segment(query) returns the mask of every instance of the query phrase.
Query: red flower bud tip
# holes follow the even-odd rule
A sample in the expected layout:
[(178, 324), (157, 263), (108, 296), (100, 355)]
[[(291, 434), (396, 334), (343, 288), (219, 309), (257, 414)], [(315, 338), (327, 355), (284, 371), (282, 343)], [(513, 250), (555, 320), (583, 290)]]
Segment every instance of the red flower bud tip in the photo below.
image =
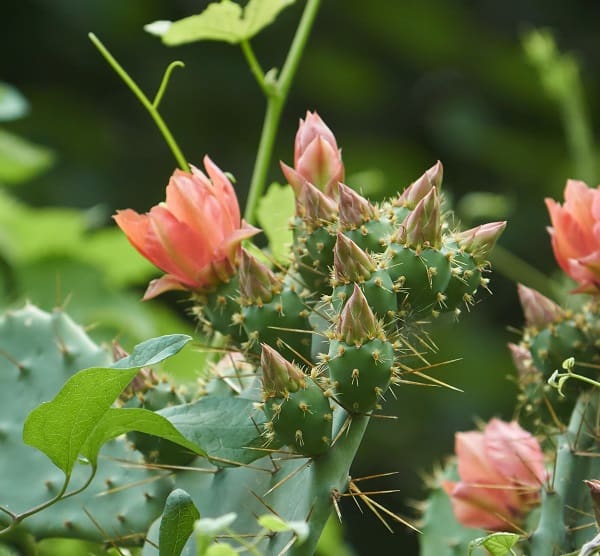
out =
[(550, 234), (555, 258), (560, 266), (579, 286), (575, 291), (581, 293), (590, 293), (596, 295), (600, 294), (600, 186), (594, 189), (589, 188), (583, 181), (568, 180), (565, 189), (565, 201), (562, 206), (548, 197), (545, 201), (551, 218), (552, 226), (548, 230)]
[(296, 392), (299, 388), (304, 386), (305, 382), (305, 375), (300, 369), (281, 356), (278, 352), (268, 345), (263, 343), (261, 355), (261, 363), (263, 382), (263, 388), (266, 397), (287, 397), (288, 393)]
[(441, 186), (443, 177), (443, 168), (442, 164), (439, 160), (435, 165), (430, 168), (420, 177), (405, 189), (394, 203), (399, 206), (404, 206), (412, 210), (431, 190), (434, 187), (439, 190)]
[(419, 248), (424, 246), (438, 248), (441, 244), (441, 236), (442, 232), (441, 223), (441, 205), (439, 196), (434, 186), (418, 203), (414, 209), (407, 217), (403, 224), (399, 229), (394, 240), (399, 243), (404, 243), (413, 248)]
[(318, 227), (335, 220), (337, 216), (337, 204), (331, 199), (309, 182), (304, 182), (301, 187), (300, 193), (296, 198), (296, 215), (304, 219), (309, 225)]
[(232, 184), (223, 172), (206, 155), (204, 165), (209, 177), (192, 165), (192, 173), (176, 170), (172, 176), (166, 189), (166, 202), (152, 208), (149, 213), (139, 214), (131, 209), (121, 210), (113, 217), (132, 245), (147, 259), (167, 274), (149, 284), (143, 299), (152, 298), (168, 290), (182, 290), (205, 291), (220, 283), (225, 282), (235, 273), (239, 261), (240, 243), (260, 231), (241, 220), (239, 206)]
[(517, 287), (520, 302), (524, 313), (526, 325), (540, 329), (560, 319), (564, 316), (564, 312), (562, 308), (554, 302), (540, 293), (533, 289), (520, 284)]
[(479, 527), (491, 530), (508, 530), (517, 525), (532, 507), (538, 504), (541, 487), (547, 476), (544, 465), (543, 453), (537, 440), (515, 422), (508, 423), (493, 418), (482, 432), (477, 431), (457, 433), (455, 437), (455, 444), (460, 482), (445, 481), (442, 486), (450, 497), (456, 519), (465, 527)]
[(245, 249), (242, 249), (239, 276), (241, 302), (246, 305), (259, 305), (270, 302), (275, 294), (281, 289), (281, 281), (277, 277), (268, 267), (248, 253)]
[(518, 372), (519, 378), (523, 380), (535, 374), (537, 370), (534, 365), (530, 350), (514, 343), (509, 343), (508, 345), (514, 365)]
[(364, 251), (353, 241), (338, 231), (336, 243), (334, 249), (333, 277), (335, 281), (343, 283), (360, 282), (366, 281), (377, 268), (370, 256)]
[[(335, 196), (338, 182), (343, 181), (344, 177), (344, 167), (341, 156), (341, 151), (338, 147), (334, 134), (326, 125), (316, 112), (307, 112), (305, 120), (301, 119), (295, 140), (294, 159), (294, 168), (297, 173), (329, 196)], [(289, 180), (288, 174), (284, 171)]]
[(377, 212), (374, 206), (366, 199), (346, 185), (338, 183), (339, 199), (339, 222), (343, 229), (354, 229), (359, 227), (365, 223), (377, 217)]
[(492, 249), (498, 239), (503, 232), (506, 226), (506, 221), (499, 221), (481, 225), (471, 229), (455, 234), (454, 237), (460, 248), (469, 253), (477, 260), (483, 260)]
[(339, 337), (347, 344), (361, 345), (366, 341), (373, 339), (378, 335), (379, 329), (377, 321), (363, 293), (355, 282), (353, 292), (341, 312), (337, 330)]

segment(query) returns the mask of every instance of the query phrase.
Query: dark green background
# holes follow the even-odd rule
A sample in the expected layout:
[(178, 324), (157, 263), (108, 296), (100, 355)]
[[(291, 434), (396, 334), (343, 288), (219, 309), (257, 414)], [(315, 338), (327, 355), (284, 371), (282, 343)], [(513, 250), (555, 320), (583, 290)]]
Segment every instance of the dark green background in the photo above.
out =
[[(551, 27), (562, 50), (572, 51), (579, 58), (591, 120), (597, 121), (600, 4), (591, 1), (547, 3), (543, 1), (325, 0), (295, 81), (278, 138), (276, 157), (291, 163), (296, 125), (307, 109), (316, 109), (333, 129), (343, 150), (349, 184), (377, 198), (395, 193), (440, 158), (445, 166), (445, 189), (455, 202), (471, 191), (495, 192), (506, 196), (513, 206), (501, 245), (548, 274), (556, 271), (545, 227), (549, 223), (543, 203), (544, 196), (561, 197), (566, 177), (575, 177), (556, 105), (544, 94), (537, 75), (522, 53), (521, 35), (531, 28)], [(265, 104), (238, 48), (214, 42), (169, 49), (141, 29), (144, 24), (159, 19), (175, 19), (201, 11), (207, 2), (152, 0), (20, 0), (3, 4), (0, 20), (0, 79), (16, 85), (33, 105), (30, 115), (6, 128), (54, 149), (59, 158), (51, 171), (14, 191), (33, 205), (100, 206), (106, 225), (114, 209), (128, 207), (143, 211), (160, 200), (175, 163), (150, 119), (89, 42), (86, 34), (93, 30), (149, 94), (156, 89), (165, 66), (173, 59), (183, 59), (187, 68), (176, 71), (161, 109), (189, 160), (198, 165), (206, 152), (223, 168), (235, 174), (241, 199), (250, 177)], [(452, 448), (454, 431), (473, 427), (474, 418), (511, 417), (515, 389), (505, 377), (513, 371), (504, 345), (517, 337), (506, 328), (522, 324), (514, 284), (497, 272), (492, 279), (493, 296), (483, 294), (475, 312), (463, 315), (458, 325), (445, 324), (435, 331), (440, 350), (438, 361), (462, 357), (437, 375), (466, 391), (462, 394), (445, 390), (400, 388), (385, 412), (399, 415), (399, 421), (378, 420), (372, 424), (354, 470), (355, 476), (398, 470), (398, 476), (373, 482), (374, 487), (402, 489), (399, 495), (387, 495), (387, 507), (406, 515), (414, 515), (406, 501), (424, 496), (421, 475)], [(392, 537), (367, 510), (361, 517), (350, 499), (342, 501), (346, 534), (359, 554), (416, 554), (416, 538), (398, 525)], [(299, 1), (253, 42), (263, 67), (280, 66), (304, 3)], [(275, 161), (270, 172), (273, 180), (282, 180)]]

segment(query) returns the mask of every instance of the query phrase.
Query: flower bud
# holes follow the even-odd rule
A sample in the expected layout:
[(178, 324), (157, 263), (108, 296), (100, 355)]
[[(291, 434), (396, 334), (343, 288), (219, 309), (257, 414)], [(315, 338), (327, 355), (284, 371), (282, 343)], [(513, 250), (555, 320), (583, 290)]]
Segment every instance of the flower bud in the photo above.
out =
[[(338, 183), (344, 179), (344, 167), (341, 157), (341, 151), (338, 147), (334, 134), (330, 130), (316, 112), (307, 112), (305, 120), (300, 119), (299, 128), (295, 139), (294, 166), (295, 172), (314, 185), (327, 195), (333, 197)], [(292, 174), (292, 179), (296, 178)]]
[(326, 223), (334, 221), (337, 215), (337, 206), (334, 201), (310, 183), (304, 182), (301, 187), (299, 193), (296, 198), (296, 215), (305, 220), (306, 223), (312, 226), (318, 227)]
[(242, 303), (248, 305), (259, 305), (270, 302), (273, 297), (281, 288), (281, 282), (273, 272), (268, 267), (248, 253), (245, 249), (242, 249), (239, 278), (241, 299)]
[(509, 343), (508, 345), (513, 363), (518, 372), (519, 378), (523, 380), (532, 377), (536, 371), (531, 354), (529, 349), (513, 343)]
[(338, 324), (337, 331), (339, 336), (345, 343), (359, 345), (376, 337), (378, 333), (378, 323), (363, 293), (355, 282), (353, 292), (342, 310)]
[(408, 216), (398, 231), (396, 239), (400, 240), (408, 246), (415, 248), (426, 246), (436, 248), (440, 247), (442, 230), (441, 225), (441, 212), (440, 199), (437, 193), (437, 189), (434, 186), (418, 203), (414, 209)]
[(376, 270), (376, 266), (370, 256), (364, 251), (353, 241), (338, 231), (336, 243), (334, 249), (334, 254), (333, 277), (335, 281), (344, 283), (357, 282), (361, 282), (370, 278), (371, 274)]
[(442, 184), (443, 172), (443, 168), (442, 164), (439, 160), (435, 165), (430, 168), (420, 177), (406, 188), (399, 196), (394, 204), (400, 206), (404, 206), (412, 210), (434, 187), (439, 190)]
[(338, 187), (339, 191), (339, 220), (340, 224), (343, 229), (354, 229), (371, 220), (377, 216), (376, 208), (366, 199), (356, 192), (344, 184), (340, 183)]
[(262, 350), (261, 355), (261, 365), (263, 377), (263, 388), (267, 397), (286, 397), (288, 393), (296, 392), (299, 388), (304, 386), (305, 382), (305, 374), (297, 367), (288, 361), (275, 350), (264, 342), (261, 346)]
[(469, 253), (478, 261), (483, 260), (492, 249), (498, 239), (503, 232), (506, 226), (506, 221), (499, 221), (481, 225), (471, 229), (455, 234), (454, 237), (460, 248)]
[(520, 302), (524, 313), (526, 325), (540, 329), (558, 320), (565, 315), (563, 309), (551, 300), (535, 290), (527, 287), (521, 284), (517, 284), (518, 292)]

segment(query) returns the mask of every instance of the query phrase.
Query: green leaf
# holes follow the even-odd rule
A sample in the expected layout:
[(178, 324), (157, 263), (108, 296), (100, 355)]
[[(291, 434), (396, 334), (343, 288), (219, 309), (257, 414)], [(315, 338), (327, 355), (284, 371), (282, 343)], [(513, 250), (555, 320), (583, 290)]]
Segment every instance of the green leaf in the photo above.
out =
[(80, 453), (87, 458), (94, 467), (96, 466), (98, 453), (103, 444), (109, 440), (127, 432), (134, 431), (150, 434), (178, 444), (201, 456), (207, 455), (200, 447), (188, 440), (166, 419), (157, 413), (146, 409), (138, 408), (110, 408), (102, 417), (82, 447)]
[(480, 547), (485, 549), (493, 556), (504, 556), (508, 554), (515, 554), (512, 548), (519, 540), (519, 535), (514, 533), (502, 532), (498, 532), (472, 540), (469, 544), (469, 556), (470, 556), (475, 549)]
[(49, 168), (54, 160), (54, 155), (49, 149), (34, 144), (16, 135), (0, 129), (0, 183), (11, 185), (28, 181)]
[(234, 549), (233, 547), (228, 544), (222, 543), (214, 543), (208, 547), (204, 553), (204, 556), (238, 556), (239, 552)]
[(277, 183), (273, 183), (260, 201), (257, 208), (257, 216), (260, 226), (269, 240), (269, 244), (272, 254), (276, 261), (284, 263), (289, 260), (290, 250), (290, 245), (293, 240), (293, 236), (289, 223), (294, 214), (294, 194), (292, 188), (288, 185), (283, 186)]
[(300, 543), (307, 538), (309, 533), (309, 529), (308, 524), (304, 521), (286, 521), (275, 515), (271, 514), (266, 514), (259, 517), (258, 520), (259, 525), (264, 528), (274, 532), (278, 532), (293, 531)]
[(48, 456), (53, 463), (69, 476), (84, 444), (120, 393), (129, 383), (136, 374), (139, 368), (157, 363), (179, 351), (191, 338), (185, 335), (171, 335), (152, 339), (136, 346), (130, 356), (119, 361), (110, 368), (97, 367), (80, 371), (69, 379), (53, 400), (42, 404), (29, 414), (24, 424), (23, 437), (25, 443), (38, 449)]
[(129, 356), (122, 359), (113, 364), (112, 368), (117, 369), (123, 369), (138, 368), (146, 366), (152, 366), (177, 353), (191, 340), (190, 336), (183, 334), (171, 334), (147, 340), (135, 346), (134, 350)]
[(209, 552), (210, 545), (217, 534), (226, 529), (236, 520), (238, 514), (232, 513), (228, 513), (216, 518), (203, 518), (195, 522), (194, 529), (194, 536), (196, 543), (196, 552), (198, 556), (206, 556)]
[(218, 3), (213, 2), (200, 14), (188, 17), (174, 22), (169, 25), (166, 21), (155, 22), (144, 27), (147, 31), (161, 36), (164, 43), (171, 46), (204, 40), (213, 40), (222, 41), (234, 44), (250, 39), (271, 23), (282, 10), (292, 4), (294, 0), (250, 0), (244, 8), (240, 5), (230, 0), (222, 0)]
[(261, 448), (264, 444), (264, 440), (259, 433), (266, 419), (263, 412), (255, 411), (253, 400), (237, 397), (208, 396), (190, 404), (168, 407), (157, 412), (171, 422), (182, 435), (199, 446), (220, 465), (225, 464), (233, 465), (249, 463), (264, 456), (264, 451), (251, 447)]
[(159, 531), (159, 556), (179, 556), (193, 531), (195, 521), (200, 518), (200, 514), (189, 494), (185, 491), (181, 489), (176, 489), (167, 497)]
[(29, 104), (25, 98), (15, 87), (4, 82), (0, 82), (0, 121), (8, 121), (20, 118), (27, 114), (29, 110)]

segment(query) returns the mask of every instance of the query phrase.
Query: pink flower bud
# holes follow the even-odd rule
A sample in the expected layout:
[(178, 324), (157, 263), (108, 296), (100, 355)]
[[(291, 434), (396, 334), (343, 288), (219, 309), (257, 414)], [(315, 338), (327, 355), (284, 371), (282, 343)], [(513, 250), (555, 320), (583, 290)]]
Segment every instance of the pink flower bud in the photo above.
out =
[(600, 186), (594, 189), (589, 188), (584, 182), (575, 180), (568, 180), (565, 189), (565, 201), (562, 206), (548, 197), (545, 201), (551, 218), (552, 226), (548, 230), (550, 234), (555, 258), (560, 266), (579, 286), (576, 291), (584, 293), (591, 293), (596, 295), (600, 293)]
[(418, 203), (422, 199), (430, 192), (433, 187), (440, 189), (442, 183), (443, 173), (443, 168), (442, 164), (439, 160), (435, 165), (430, 168), (421, 176), (407, 187), (400, 195), (395, 204), (406, 207), (410, 209), (414, 209)]
[(348, 344), (362, 345), (366, 341), (370, 340), (376, 337), (378, 332), (378, 327), (376, 318), (359, 286), (355, 282), (354, 287), (354, 291), (346, 303), (341, 313), (337, 331), (341, 339)]
[(166, 189), (166, 202), (153, 207), (148, 214), (140, 214), (130, 209), (118, 211), (114, 218), (119, 227), (124, 231), (131, 244), (146, 258), (167, 274), (149, 284), (143, 299), (152, 298), (168, 290), (182, 290), (205, 291), (220, 283), (225, 282), (236, 272), (240, 251), (240, 243), (260, 231), (241, 220), (239, 207), (233, 187), (226, 175), (206, 156), (203, 161), (209, 178), (200, 170), (192, 166), (192, 173), (176, 170), (172, 176)]
[(252, 256), (244, 249), (242, 249), (240, 268), (240, 292), (242, 305), (259, 305), (270, 302), (281, 286), (281, 282), (269, 268)]
[(335, 220), (337, 216), (338, 208), (336, 203), (313, 185), (307, 182), (303, 182), (296, 197), (296, 215), (305, 220), (306, 223), (312, 226), (318, 227)]
[(527, 379), (532, 378), (537, 371), (534, 365), (530, 350), (522, 346), (510, 342), (508, 345), (514, 365), (518, 372), (519, 378), (527, 383)]
[(481, 225), (471, 229), (455, 234), (454, 237), (460, 248), (469, 253), (477, 260), (483, 260), (492, 249), (498, 239), (503, 232), (506, 226), (506, 221), (499, 221)]
[(304, 386), (305, 380), (305, 374), (297, 367), (288, 361), (269, 345), (262, 343), (261, 364), (263, 380), (263, 389), (267, 397), (285, 397), (289, 393), (296, 392), (300, 387)]
[[(327, 195), (333, 197), (338, 183), (344, 179), (344, 167), (335, 137), (330, 130), (316, 112), (307, 112), (305, 120), (300, 119), (299, 128), (295, 138), (294, 167), (295, 172), (314, 185)], [(286, 177), (291, 178), (285, 170)], [(296, 179), (292, 174), (292, 180)]]
[(414, 209), (408, 216), (399, 230), (397, 238), (411, 247), (417, 248), (425, 246), (430, 246), (436, 248), (440, 246), (441, 242), (441, 212), (440, 199), (437, 193), (437, 189), (434, 186), (418, 203)]
[(521, 305), (524, 313), (526, 325), (533, 327), (542, 328), (558, 320), (565, 315), (563, 309), (551, 300), (535, 290), (518, 283), (518, 293)]
[(537, 440), (515, 422), (508, 423), (497, 419), (492, 419), (482, 432), (476, 431), (457, 433), (455, 437), (455, 445), (460, 482), (445, 481), (442, 486), (450, 497), (456, 519), (463, 525), (469, 527), (479, 527), (491, 530), (510, 530), (516, 528), (523, 518), (539, 501), (539, 495), (541, 487), (546, 478), (543, 453)]
[(346, 185), (338, 183), (339, 197), (339, 220), (340, 224), (343, 229), (354, 229), (369, 221), (377, 216), (376, 208), (366, 199)]
[(353, 241), (338, 231), (334, 252), (333, 276), (336, 281), (344, 283), (357, 282), (361, 282), (370, 278), (371, 274), (376, 270), (376, 266), (369, 254), (364, 251)]

